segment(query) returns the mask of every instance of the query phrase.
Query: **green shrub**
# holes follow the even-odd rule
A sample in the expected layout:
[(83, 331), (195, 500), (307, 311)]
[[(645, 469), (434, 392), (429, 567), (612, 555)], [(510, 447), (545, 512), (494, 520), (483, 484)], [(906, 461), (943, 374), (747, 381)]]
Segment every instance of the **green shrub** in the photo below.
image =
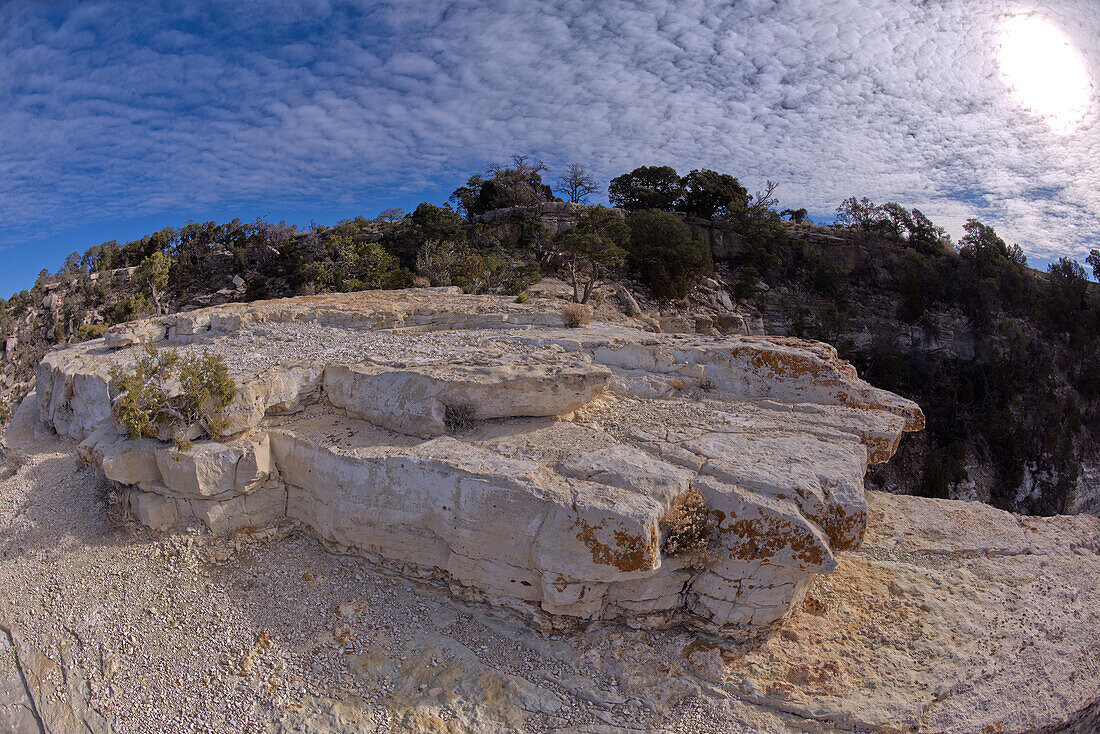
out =
[(643, 210), (630, 215), (628, 222), (631, 230), (629, 260), (632, 267), (646, 282), (656, 297), (666, 300), (683, 298), (689, 290), (695, 277), (713, 272), (713, 264), (709, 247), (703, 242), (693, 239), (688, 225), (676, 214), (658, 210)]
[(504, 282), (504, 294), (518, 296), (526, 294), (528, 288), (540, 282), (542, 278), (539, 262), (527, 262), (511, 266)]
[(79, 341), (86, 341), (103, 337), (110, 326), (104, 323), (100, 324), (84, 324), (78, 327), (77, 332), (77, 337)]
[(245, 300), (250, 301), (263, 300), (269, 297), (270, 290), (268, 278), (263, 276), (255, 276), (248, 279), (245, 294)]
[(172, 418), (166, 411), (170, 403), (166, 386), (171, 377), (171, 372), (178, 362), (178, 354), (173, 351), (160, 351), (151, 343), (146, 345), (144, 353), (139, 357), (133, 370), (128, 372), (119, 365), (112, 366), (110, 370), (111, 388), (115, 394), (112, 400), (112, 407), (116, 420), (126, 431), (127, 438), (133, 440), (158, 436), (160, 426), (167, 426)]
[(177, 400), (187, 426), (200, 425), (210, 437), (216, 439), (221, 437), (229, 424), (223, 413), (236, 396), (236, 387), (221, 356), (212, 354), (204, 350), (203, 354), (184, 358), (180, 361), (179, 376), (182, 392)]
[(847, 279), (844, 273), (823, 254), (815, 250), (808, 254), (810, 285), (815, 292), (834, 299), (847, 288)]
[(104, 316), (111, 325), (121, 323), (152, 314), (155, 309), (153, 302), (142, 293), (136, 293), (127, 299), (113, 303), (104, 310)]
[(739, 269), (736, 280), (734, 282), (732, 289), (734, 297), (743, 300), (748, 300), (756, 296), (760, 291), (760, 285), (761, 277), (759, 272), (754, 266), (746, 266)]
[[(131, 440), (160, 437), (163, 430), (169, 430), (176, 445), (186, 445), (190, 438), (206, 435), (216, 439), (222, 436), (228, 424), (224, 412), (236, 395), (236, 388), (222, 357), (208, 353), (181, 358), (175, 350), (158, 350), (154, 344), (148, 343), (131, 372), (116, 364), (110, 371), (113, 414)], [(177, 380), (181, 389), (178, 395), (170, 395), (168, 385)]]

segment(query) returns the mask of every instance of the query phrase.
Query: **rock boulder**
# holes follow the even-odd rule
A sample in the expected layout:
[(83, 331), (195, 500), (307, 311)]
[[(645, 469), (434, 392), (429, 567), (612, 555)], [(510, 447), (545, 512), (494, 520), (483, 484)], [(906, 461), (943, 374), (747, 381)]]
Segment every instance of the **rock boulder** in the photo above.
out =
[[(524, 617), (542, 628), (562, 628), (600, 619), (623, 619), (638, 627), (682, 624), (724, 634), (775, 623), (801, 599), (813, 578), (837, 568), (836, 550), (858, 547), (867, 528), (863, 476), (869, 464), (889, 460), (904, 432), (921, 429), (924, 418), (915, 404), (866, 384), (828, 345), (791, 339), (682, 333), (655, 334), (605, 322), (570, 330), (548, 306), (440, 292), (410, 291), (337, 295), (215, 307), (115, 328), (107, 337), (48, 354), (39, 367), (37, 393), (43, 422), (81, 441), (81, 455), (124, 489), (133, 515), (158, 531), (200, 520), (216, 533), (265, 524), (284, 515), (308, 528), (335, 551), (358, 555)], [(221, 441), (200, 441), (183, 451), (154, 440), (127, 441), (113, 423), (107, 374), (113, 364), (129, 365), (145, 340), (180, 350), (209, 350), (224, 357), (239, 391), (227, 414), (231, 436)], [(694, 540), (706, 552), (691, 558), (665, 552), (667, 537), (680, 531), (665, 520), (671, 505), (691, 487), (705, 497), (712, 535)]]

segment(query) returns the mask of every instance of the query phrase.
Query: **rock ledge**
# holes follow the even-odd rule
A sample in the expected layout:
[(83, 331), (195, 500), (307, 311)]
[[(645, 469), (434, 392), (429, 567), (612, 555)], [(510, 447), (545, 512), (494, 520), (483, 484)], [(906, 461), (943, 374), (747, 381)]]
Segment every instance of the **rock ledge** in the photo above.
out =
[[(641, 628), (682, 624), (722, 634), (776, 622), (798, 602), (815, 576), (836, 569), (834, 550), (859, 546), (868, 520), (862, 478), (869, 464), (888, 461), (904, 432), (924, 427), (917, 405), (867, 384), (828, 345), (786, 338), (657, 335), (607, 323), (567, 330), (555, 311), (494, 298), (412, 291), (336, 295), (223, 306), (115, 327), (102, 339), (50, 353), (39, 366), (35, 398), (42, 421), (80, 442), (80, 455), (126, 489), (128, 507), (141, 522), (160, 531), (197, 518), (217, 533), (270, 523), (284, 515), (307, 526), (332, 549), (369, 558), (412, 577), (438, 580), (460, 595), (519, 613), (544, 628), (560, 628), (598, 619), (620, 619)], [(130, 362), (144, 340), (223, 354), (240, 389), (229, 416), (232, 436), (222, 442), (204, 441), (183, 452), (155, 440), (127, 441), (112, 420), (107, 388), (110, 365)], [(703, 571), (661, 553), (661, 518), (673, 500), (691, 486), (703, 493), (718, 524), (718, 560)], [(457, 427), (451, 418), (458, 410), (472, 425)]]

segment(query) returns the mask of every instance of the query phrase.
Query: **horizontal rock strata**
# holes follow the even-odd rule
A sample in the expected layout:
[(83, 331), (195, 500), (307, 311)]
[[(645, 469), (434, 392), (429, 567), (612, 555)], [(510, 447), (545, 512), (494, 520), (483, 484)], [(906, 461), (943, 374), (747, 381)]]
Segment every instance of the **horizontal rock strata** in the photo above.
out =
[[(903, 433), (924, 426), (917, 405), (866, 384), (827, 345), (791, 339), (657, 335), (606, 323), (568, 330), (557, 312), (491, 298), (413, 291), (316, 297), (231, 305), (115, 327), (105, 337), (46, 355), (37, 374), (39, 417), (57, 431), (81, 441), (81, 455), (127, 489), (129, 508), (140, 521), (160, 531), (197, 518), (218, 534), (287, 517), (304, 524), (333, 549), (369, 558), (411, 576), (438, 580), (460, 595), (516, 611), (548, 628), (599, 619), (621, 619), (643, 627), (682, 623), (719, 633), (773, 623), (797, 602), (814, 576), (835, 569), (834, 549), (858, 547), (867, 523), (862, 477), (868, 465), (890, 459)], [(111, 415), (108, 376), (111, 365), (132, 363), (140, 343), (151, 340), (186, 351), (206, 350), (223, 355), (240, 390), (228, 414), (231, 437), (221, 442), (201, 441), (183, 452), (156, 440), (129, 441), (121, 437)], [(664, 513), (690, 486), (701, 492), (718, 527), (713, 557), (700, 569), (662, 552)]]

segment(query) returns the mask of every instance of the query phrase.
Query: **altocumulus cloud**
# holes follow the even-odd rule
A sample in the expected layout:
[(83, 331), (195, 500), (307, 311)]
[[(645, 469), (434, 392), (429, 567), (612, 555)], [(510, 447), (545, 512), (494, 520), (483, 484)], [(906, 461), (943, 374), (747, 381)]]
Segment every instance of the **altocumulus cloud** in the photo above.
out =
[[(967, 216), (978, 216), (1040, 258), (1083, 254), (1100, 243), (1100, 133), (1096, 71), (1100, 66), (1100, 6), (1091, 0), (1045, 0), (1034, 7), (995, 1), (788, 0), (599, 2), (573, 1), (344, 3), (340, 2), (106, 2), (5, 3), (0, 12), (0, 247), (18, 245), (78, 221), (107, 221), (142, 214), (270, 204), (305, 207), (324, 201), (368, 205), (372, 192), (436, 190), (518, 150), (557, 164), (580, 160), (606, 178), (649, 162), (727, 170), (753, 187), (777, 179), (782, 201), (825, 216), (852, 193), (915, 205), (955, 231)], [(1035, 9), (1070, 37), (1094, 78), (1088, 113), (1071, 134), (1057, 134), (1011, 98), (997, 66), (998, 29), (1010, 15)]]

